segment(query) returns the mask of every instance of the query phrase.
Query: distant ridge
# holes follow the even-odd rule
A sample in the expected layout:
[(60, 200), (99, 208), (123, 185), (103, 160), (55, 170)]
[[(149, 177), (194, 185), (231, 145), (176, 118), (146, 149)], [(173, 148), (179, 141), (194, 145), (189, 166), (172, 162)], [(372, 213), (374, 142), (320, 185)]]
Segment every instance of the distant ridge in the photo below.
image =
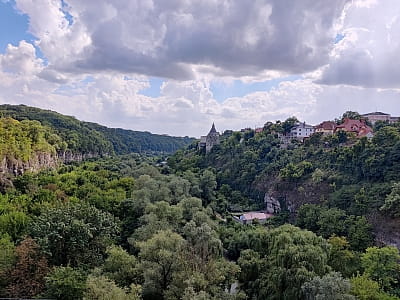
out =
[(140, 153), (172, 153), (181, 148), (186, 146), (194, 141), (194, 138), (184, 137), (176, 137), (165, 135), (154, 134), (147, 132), (128, 130), (117, 128), (109, 128), (96, 123), (79, 121), (75, 117), (63, 115), (54, 111), (41, 109), (24, 105), (13, 105), (5, 104), (0, 106), (0, 117), (10, 117), (19, 121), (26, 120), (37, 120), (44, 126), (52, 128), (67, 144), (67, 149), (73, 153), (90, 154), (97, 156), (117, 154)]

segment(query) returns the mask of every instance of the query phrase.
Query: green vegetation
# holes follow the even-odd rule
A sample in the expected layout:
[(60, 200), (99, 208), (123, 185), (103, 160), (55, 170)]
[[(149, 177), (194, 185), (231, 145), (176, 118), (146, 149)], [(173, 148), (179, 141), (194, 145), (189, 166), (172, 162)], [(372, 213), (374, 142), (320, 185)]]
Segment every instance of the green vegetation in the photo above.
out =
[[(19, 121), (28, 120), (34, 120), (39, 122), (47, 128), (51, 128), (51, 132), (56, 135), (60, 142), (59, 149), (63, 151), (68, 150), (73, 153), (88, 154), (98, 156), (116, 154), (128, 154), (133, 152), (142, 153), (171, 153), (193, 142), (193, 138), (183, 137), (174, 137), (163, 135), (158, 135), (147, 132), (142, 132), (129, 130), (109, 128), (93, 123), (79, 121), (73, 117), (63, 115), (52, 111), (21, 105), (0, 105), (0, 116), (12, 118)], [(48, 141), (51, 145), (56, 136), (51, 136)]]
[[(282, 148), (277, 134), (291, 129), (296, 120), (290, 119), (284, 122), (266, 123), (264, 132), (256, 133), (250, 130), (223, 135), (221, 143), (208, 154), (199, 152), (194, 144), (170, 156), (167, 165), (160, 164), (161, 158), (136, 154), (104, 158), (61, 166), (39, 172), (28, 172), (14, 178), (0, 196), (0, 297), (39, 297), (55, 299), (127, 299), (184, 300), (339, 299), (400, 299), (400, 257), (398, 249), (383, 243), (397, 242), (398, 223), (400, 125), (380, 124), (373, 139), (355, 139), (353, 135), (314, 136), (303, 144), (295, 141)], [(280, 202), (281, 211), (264, 224), (242, 225), (232, 219), (231, 212), (264, 208), (264, 198)], [(4, 118), (16, 128), (32, 122), (39, 127), (38, 149), (44, 145), (58, 151), (59, 142), (49, 143), (46, 134), (56, 134), (62, 141), (65, 137), (60, 131), (54, 132), (51, 126), (33, 121), (18, 121)]]

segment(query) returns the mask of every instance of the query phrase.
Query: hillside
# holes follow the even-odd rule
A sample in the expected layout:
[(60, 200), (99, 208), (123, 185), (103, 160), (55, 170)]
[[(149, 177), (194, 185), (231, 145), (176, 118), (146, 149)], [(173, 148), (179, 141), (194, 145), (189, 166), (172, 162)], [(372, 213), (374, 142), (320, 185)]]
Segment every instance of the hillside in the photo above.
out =
[[(284, 147), (277, 134), (294, 122), (290, 121), (267, 125), (262, 132), (247, 131), (229, 133), (221, 137), (221, 143), (210, 150), (197, 148), (194, 143), (170, 156), (167, 165), (161, 164), (158, 157), (133, 153), (128, 155), (105, 157), (57, 167), (39, 172), (28, 172), (11, 177), (12, 183), (0, 192), (0, 298), (42, 298), (66, 300), (86, 299), (185, 300), (343, 299), (400, 300), (400, 263), (399, 245), (400, 189), (400, 124), (377, 124), (373, 139), (359, 138), (352, 134), (314, 135), (303, 144), (295, 140)], [(42, 125), (37, 121), (2, 118), (0, 137), (3, 143), (2, 153), (7, 159), (10, 153), (22, 161), (32, 159), (36, 153), (57, 153), (63, 146), (63, 139), (52, 131), (52, 127)], [(241, 224), (231, 213), (264, 208), (274, 203), (274, 214), (264, 223)]]
[[(279, 203), (281, 210), (279, 214), (282, 222), (291, 222), (313, 231), (327, 238), (333, 234), (346, 237), (355, 245), (362, 241), (351, 241), (352, 226), (360, 227), (362, 223), (373, 228), (376, 244), (394, 244), (400, 247), (400, 195), (396, 194), (396, 185), (400, 180), (400, 123), (391, 124), (377, 123), (375, 127), (375, 134), (372, 139), (360, 138), (341, 132), (331, 135), (315, 134), (303, 143), (295, 140), (286, 147), (282, 146), (277, 134), (282, 131), (293, 121), (289, 119), (284, 123), (266, 124), (262, 133), (256, 133), (252, 130), (221, 136), (221, 144), (216, 146), (207, 154), (194, 148), (179, 151), (168, 160), (169, 164), (174, 171), (182, 174), (197, 173), (207, 169), (215, 174), (218, 185), (218, 192), (216, 198), (210, 200), (214, 208), (222, 214), (230, 212), (263, 209), (268, 205)], [(331, 209), (332, 214), (325, 219), (318, 212)], [(325, 228), (329, 224), (335, 224), (336, 228)], [(363, 243), (369, 244), (368, 237)], [(313, 220), (310, 215), (318, 215)]]
[(63, 115), (53, 111), (30, 107), (23, 105), (0, 105), (0, 116), (5, 117), (9, 117), (19, 121), (26, 120), (35, 120), (40, 122), (43, 126), (51, 128), (66, 144), (63, 150), (68, 150), (73, 153), (78, 153), (82, 155), (97, 156), (116, 154), (127, 154), (132, 152), (141, 153), (149, 153), (153, 152), (160, 153), (171, 153), (191, 143), (194, 139), (186, 137), (175, 137), (163, 135), (152, 134), (148, 132), (144, 132), (120, 129), (121, 128), (108, 128), (98, 124), (80, 121), (73, 117)]

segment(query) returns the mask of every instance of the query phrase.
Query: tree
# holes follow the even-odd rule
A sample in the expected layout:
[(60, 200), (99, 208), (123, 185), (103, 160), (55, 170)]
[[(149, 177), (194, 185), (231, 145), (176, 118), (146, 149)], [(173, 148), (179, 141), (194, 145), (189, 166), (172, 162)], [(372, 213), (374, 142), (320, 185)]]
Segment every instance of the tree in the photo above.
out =
[(0, 238), (0, 295), (4, 294), (3, 290), (7, 284), (8, 280), (8, 273), (14, 264), (16, 260), (15, 246), (8, 235), (5, 235)]
[(284, 133), (289, 133), (292, 128), (298, 123), (299, 123), (299, 120), (295, 117), (294, 116), (285, 120), (281, 125), (283, 129)]
[(360, 300), (399, 300), (399, 297), (389, 295), (381, 291), (378, 283), (369, 278), (365, 275), (358, 275), (355, 277), (351, 278), (351, 293), (356, 296)]
[(125, 250), (118, 246), (110, 246), (106, 252), (108, 256), (101, 268), (103, 275), (112, 280), (120, 287), (129, 287), (133, 283), (137, 281), (141, 277), (137, 268), (137, 261), (135, 257), (128, 254)]
[(373, 247), (367, 248), (365, 253), (361, 256), (361, 262), (364, 269), (364, 274), (370, 278), (378, 282), (379, 284), (385, 291), (392, 292), (399, 287), (400, 267), (399, 262), (400, 258), (399, 251), (396, 247), (391, 246), (381, 247), (383, 248)]
[(329, 259), (328, 263), (332, 268), (335, 272), (340, 272), (344, 277), (349, 278), (359, 270), (361, 266), (359, 255), (349, 249), (350, 246), (348, 242), (345, 237), (332, 236), (328, 240), (329, 244), (331, 245), (329, 253)]
[(343, 278), (340, 273), (333, 272), (327, 274), (322, 277), (317, 276), (305, 283), (302, 287), (303, 292), (306, 300), (355, 300), (356, 298), (352, 295), (350, 293), (351, 286), (349, 281)]
[(86, 291), (84, 295), (84, 300), (109, 300), (113, 299), (124, 300), (138, 300), (142, 298), (140, 296), (141, 290), (140, 286), (135, 285), (131, 285), (130, 289), (124, 289), (119, 287), (111, 280), (103, 276), (97, 277), (90, 275), (87, 280), (86, 285)]
[(400, 182), (398, 182), (393, 184), (391, 192), (386, 196), (384, 205), (381, 208), (381, 210), (386, 212), (389, 215), (393, 217), (400, 217)]
[(144, 273), (144, 294), (151, 295), (152, 299), (163, 299), (163, 294), (169, 287), (172, 281), (174, 274), (182, 269), (182, 250), (184, 246), (184, 239), (178, 234), (168, 230), (169, 231), (161, 231), (148, 240), (143, 242), (139, 242), (138, 246), (140, 250), (139, 255), (141, 262), (141, 267)]
[(75, 300), (82, 299), (83, 294), (85, 289), (86, 276), (80, 271), (71, 267), (67, 266), (68, 267), (55, 267), (46, 277), (46, 291), (45, 296), (59, 300)]
[(86, 204), (68, 204), (53, 208), (46, 208), (41, 215), (36, 218), (30, 229), (32, 235), (38, 242), (47, 254), (54, 265), (87, 267), (91, 266), (95, 266), (102, 262), (106, 249), (116, 237), (119, 228), (114, 217), (110, 214), (99, 210)]
[(259, 279), (259, 290), (257, 299), (273, 299), (292, 300), (301, 299), (302, 295), (301, 286), (307, 281), (316, 276), (322, 276), (331, 269), (327, 266), (329, 245), (324, 239), (309, 231), (302, 230), (291, 225), (284, 225), (268, 232), (266, 236), (266, 244), (260, 254), (264, 257), (261, 275)]
[(20, 243), (16, 248), (16, 262), (15, 264), (8, 274), (9, 283), (6, 289), (6, 294), (11, 297), (32, 297), (37, 295), (44, 290), (45, 282), (45, 277), (49, 270), (48, 264), (46, 259), (42, 254), (38, 245), (32, 238), (27, 238)]
[(214, 173), (212, 171), (208, 170), (204, 170), (204, 171), (200, 177), (200, 187), (202, 191), (201, 196), (202, 194), (202, 199), (204, 200), (205, 204), (208, 204), (214, 200), (215, 200), (215, 190), (217, 186), (216, 177)]
[(240, 256), (238, 260), (238, 264), (240, 267), (241, 271), (239, 276), (239, 280), (243, 286), (243, 290), (245, 291), (247, 296), (251, 299), (255, 296), (256, 285), (256, 281), (259, 278), (262, 266), (262, 261), (260, 258), (260, 254), (255, 251), (250, 249), (245, 250), (241, 251)]

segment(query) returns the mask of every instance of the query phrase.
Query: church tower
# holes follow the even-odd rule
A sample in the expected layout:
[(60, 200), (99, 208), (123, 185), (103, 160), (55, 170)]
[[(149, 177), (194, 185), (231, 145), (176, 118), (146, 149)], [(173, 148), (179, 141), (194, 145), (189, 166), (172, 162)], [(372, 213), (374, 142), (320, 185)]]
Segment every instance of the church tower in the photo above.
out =
[(213, 122), (211, 129), (206, 138), (206, 153), (210, 152), (212, 148), (214, 145), (218, 145), (220, 142), (219, 138), (219, 134), (216, 130), (215, 128), (215, 124)]
[(218, 145), (220, 143), (219, 134), (216, 130), (215, 127), (214, 123), (213, 123), (210, 131), (207, 136), (201, 136), (200, 142), (199, 145), (199, 150), (204, 148), (206, 149), (206, 153), (210, 152), (214, 145)]

